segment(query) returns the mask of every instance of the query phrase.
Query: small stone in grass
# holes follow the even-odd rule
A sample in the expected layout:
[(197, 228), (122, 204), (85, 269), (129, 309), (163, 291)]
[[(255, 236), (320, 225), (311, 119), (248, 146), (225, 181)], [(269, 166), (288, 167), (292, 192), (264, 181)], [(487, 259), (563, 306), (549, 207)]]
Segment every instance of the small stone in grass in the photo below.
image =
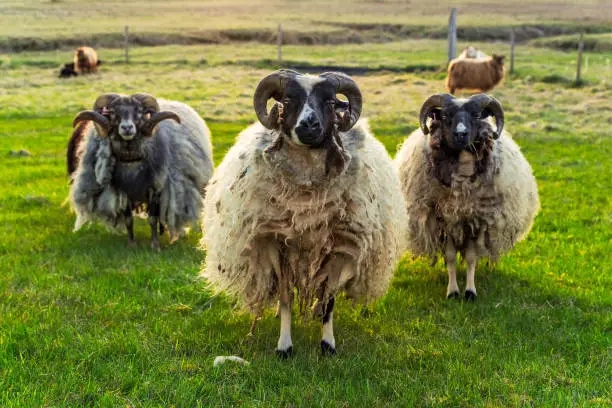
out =
[(240, 357), (236, 356), (217, 356), (214, 361), (213, 366), (216, 367), (223, 364), (227, 361), (232, 361), (241, 364), (246, 365), (250, 365), (250, 363)]
[(30, 152), (24, 149), (19, 149), (21, 150), (11, 150), (9, 153), (10, 156), (23, 157), (31, 157), (32, 155)]

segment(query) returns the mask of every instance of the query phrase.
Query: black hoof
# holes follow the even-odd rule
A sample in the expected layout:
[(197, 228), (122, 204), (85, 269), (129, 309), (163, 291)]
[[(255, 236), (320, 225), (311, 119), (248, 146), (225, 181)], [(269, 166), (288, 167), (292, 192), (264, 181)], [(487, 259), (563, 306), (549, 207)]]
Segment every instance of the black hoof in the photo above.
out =
[(447, 299), (455, 299), (459, 298), (459, 292), (457, 291), (453, 291), (455, 292), (452, 292), (447, 295)]
[(325, 355), (335, 355), (336, 353), (336, 349), (330, 344), (323, 340), (321, 342), (321, 346), (322, 354)]
[(477, 296), (474, 292), (470, 290), (466, 290), (465, 295), (465, 299), (468, 301), (472, 301), (472, 302), (476, 301)]
[(292, 356), (293, 354), (293, 349), (294, 348), (290, 347), (286, 350), (276, 350), (276, 353), (278, 357), (282, 359), (286, 359)]

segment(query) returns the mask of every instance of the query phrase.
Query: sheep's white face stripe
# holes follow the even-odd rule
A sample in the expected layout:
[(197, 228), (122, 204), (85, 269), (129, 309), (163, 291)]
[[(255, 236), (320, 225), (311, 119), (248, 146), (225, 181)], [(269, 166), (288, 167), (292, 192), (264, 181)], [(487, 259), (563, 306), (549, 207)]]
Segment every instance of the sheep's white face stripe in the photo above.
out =
[[(309, 116), (314, 111), (308, 102), (307, 101), (302, 108), (302, 110), (299, 115), (295, 126), (299, 126), (300, 122)], [(295, 127), (291, 129), (291, 137), (292, 141), (299, 145), (304, 145), (299, 139), (295, 131)], [(309, 93), (307, 96), (308, 97)]]
[(459, 122), (456, 128), (456, 131), (459, 132), (465, 132), (467, 129), (463, 122)]
[(325, 79), (320, 77), (308, 75), (304, 75), (297, 77), (296, 80), (305, 91), (307, 95), (310, 95), (314, 86), (319, 83), (323, 82)]

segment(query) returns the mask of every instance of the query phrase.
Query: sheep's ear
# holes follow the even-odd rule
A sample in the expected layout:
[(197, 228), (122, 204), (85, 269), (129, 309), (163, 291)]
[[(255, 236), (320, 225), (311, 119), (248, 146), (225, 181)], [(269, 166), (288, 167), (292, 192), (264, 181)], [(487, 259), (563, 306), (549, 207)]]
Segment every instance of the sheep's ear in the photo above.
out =
[(442, 109), (438, 107), (439, 108), (434, 108), (428, 111), (425, 116), (423, 123), (421, 124), (422, 130), (425, 135), (429, 134), (433, 129), (427, 125), (428, 118), (429, 120), (430, 118), (432, 122), (436, 121), (440, 121)]

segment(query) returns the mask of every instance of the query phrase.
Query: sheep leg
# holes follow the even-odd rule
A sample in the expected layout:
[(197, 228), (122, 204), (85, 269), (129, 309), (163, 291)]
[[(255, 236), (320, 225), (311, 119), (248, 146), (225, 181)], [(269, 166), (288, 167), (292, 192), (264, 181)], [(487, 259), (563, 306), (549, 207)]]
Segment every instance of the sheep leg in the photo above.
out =
[(128, 233), (128, 243), (130, 247), (135, 247), (136, 243), (134, 236), (133, 225), (133, 217), (131, 205), (130, 206), (129, 204), (124, 213), (125, 219), (126, 228)]
[(284, 302), (282, 300), (279, 307), (280, 311), (280, 326), (280, 335), (277, 346), (277, 355), (281, 358), (287, 358), (293, 354), (292, 342), (291, 337), (291, 304), (288, 302)]
[(148, 211), (149, 215), (148, 219), (151, 231), (151, 248), (159, 252), (160, 248), (158, 237), (158, 227), (160, 211), (159, 195), (151, 193), (151, 199), (149, 200)]
[(281, 279), (280, 286), (279, 306), (280, 322), (280, 334), (277, 346), (277, 355), (281, 358), (286, 358), (292, 355), (293, 353), (291, 334), (291, 315), (292, 297), (290, 292), (288, 283), (286, 279)]
[(465, 296), (465, 300), (475, 301), (477, 296), (476, 291), (474, 280), (475, 276), (475, 272), (478, 262), (478, 258), (474, 241), (469, 241), (465, 254), (465, 256), (467, 267), (467, 274)]
[(332, 355), (336, 354), (334, 334), (333, 333), (333, 311), (335, 299), (332, 295), (328, 300), (322, 320), (323, 326), (323, 333), (321, 343), (322, 355)]
[(456, 279), (456, 259), (457, 251), (451, 238), (449, 237), (446, 244), (445, 251), (445, 260), (448, 272), (447, 298), (452, 299), (458, 298), (459, 294), (459, 290)]

